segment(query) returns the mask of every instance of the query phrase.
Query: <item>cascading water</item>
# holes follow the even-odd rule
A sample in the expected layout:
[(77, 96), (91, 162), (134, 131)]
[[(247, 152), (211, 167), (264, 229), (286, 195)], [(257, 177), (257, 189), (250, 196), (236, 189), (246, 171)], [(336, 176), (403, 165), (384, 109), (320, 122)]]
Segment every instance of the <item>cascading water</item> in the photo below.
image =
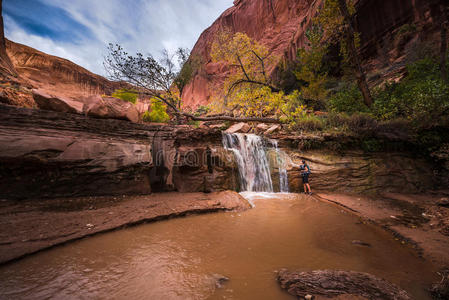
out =
[(276, 140), (271, 141), (275, 149), (276, 153), (276, 157), (279, 171), (280, 185), (280, 192), (283, 193), (287, 193), (289, 192), (287, 171), (285, 167), (286, 164), (285, 159), (281, 153), (280, 149), (278, 148), (278, 144)]
[[(225, 148), (233, 152), (237, 162), (240, 180), (241, 190), (251, 192), (273, 192), (273, 186), (271, 177), (269, 161), (268, 161), (263, 139), (259, 136), (252, 134), (248, 134), (232, 133), (234, 134), (223, 133), (223, 144)], [(280, 192), (288, 192), (288, 182), (287, 171), (285, 167), (285, 162), (277, 145), (277, 141), (270, 140), (270, 142), (273, 146), (276, 154), (277, 164), (279, 169), (280, 183)]]
[(253, 134), (241, 134), (237, 133), (223, 135), (223, 144), (226, 149), (233, 152), (237, 161), (240, 179), (241, 191), (260, 192), (273, 192), (273, 188), (269, 165), (265, 150), (263, 145), (263, 141), (261, 137)]

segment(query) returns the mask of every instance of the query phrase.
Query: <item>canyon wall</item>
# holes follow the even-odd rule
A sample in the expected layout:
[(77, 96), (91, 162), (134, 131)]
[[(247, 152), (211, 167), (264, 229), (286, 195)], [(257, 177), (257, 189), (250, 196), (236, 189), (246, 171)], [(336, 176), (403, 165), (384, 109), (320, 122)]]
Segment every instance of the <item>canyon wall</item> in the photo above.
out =
[(112, 82), (81, 67), (68, 60), (47, 54), (27, 46), (7, 40), (6, 41), (6, 51), (12, 62), (12, 63), (22, 79), (26, 81), (35, 88), (43, 90), (55, 96), (75, 98), (79, 98), (96, 94), (111, 94), (115, 89), (120, 87), (120, 83)]
[[(196, 128), (187, 125), (177, 126), (137, 124), (121, 120), (91, 118), (76, 114), (71, 114), (9, 106), (0, 104), (0, 191), (0, 199), (32, 199), (62, 197), (108, 195), (131, 195), (165, 191), (202, 192), (240, 189), (238, 168), (233, 153), (222, 148), (222, 131), (212, 128)], [(265, 137), (278, 139), (280, 148), (298, 165), (301, 159), (307, 159), (312, 169), (311, 182), (314, 189), (323, 191), (359, 193), (394, 192), (417, 192), (435, 189), (444, 185), (440, 179), (447, 177), (437, 175), (438, 167), (434, 162), (404, 149), (409, 149), (405, 141), (378, 140), (387, 145), (399, 144), (403, 146), (374, 152), (364, 150), (351, 146), (362, 143), (357, 137), (325, 136), (291, 136), (280, 133)], [(303, 191), (299, 170), (291, 166), (287, 167), (291, 193)], [(272, 163), (272, 177), (275, 191), (279, 191), (279, 177), (277, 165)], [(303, 146), (317, 144), (313, 148)]]
[[(183, 102), (185, 106), (194, 108), (200, 105), (206, 105), (216, 96), (222, 93), (221, 85), (229, 71), (225, 65), (212, 63), (210, 55), (211, 45), (217, 33), (225, 28), (234, 32), (243, 32), (268, 48), (271, 54), (288, 61), (293, 61), (296, 57), (297, 50), (305, 46), (305, 33), (323, 0), (235, 0), (234, 6), (225, 11), (212, 25), (202, 33), (192, 51), (192, 55), (200, 57), (202, 62), (193, 79), (185, 89), (183, 93)], [(368, 71), (368, 76), (372, 85), (380, 80), (398, 77), (404, 72), (404, 67), (410, 54), (417, 53), (417, 47), (427, 42), (431, 43), (436, 41), (435, 35), (439, 28), (438, 19), (439, 13), (438, 0), (393, 0), (389, 1), (375, 0), (358, 0), (356, 6), (355, 26), (361, 34), (361, 53)], [(404, 31), (404, 24), (413, 24)], [(274, 70), (274, 66), (270, 66), (270, 70)]]
[(0, 199), (21, 199), (76, 196), (148, 194), (152, 192), (177, 190), (183, 192), (205, 191), (234, 189), (235, 184), (232, 180), (232, 165), (221, 163), (220, 153), (214, 152), (207, 155), (207, 146), (215, 149), (221, 147), (221, 133), (218, 129), (212, 130), (198, 129), (194, 130), (188, 126), (170, 126), (158, 124), (137, 124), (121, 120), (92, 118), (81, 115), (23, 108), (0, 104), (0, 182)]
[(4, 36), (3, 15), (2, 17), (1, 11), (2, 13), (2, 1), (0, 0), (0, 76), (4, 78), (1, 79), (4, 80), (13, 77), (17, 75), (9, 57), (6, 52), (6, 40)]

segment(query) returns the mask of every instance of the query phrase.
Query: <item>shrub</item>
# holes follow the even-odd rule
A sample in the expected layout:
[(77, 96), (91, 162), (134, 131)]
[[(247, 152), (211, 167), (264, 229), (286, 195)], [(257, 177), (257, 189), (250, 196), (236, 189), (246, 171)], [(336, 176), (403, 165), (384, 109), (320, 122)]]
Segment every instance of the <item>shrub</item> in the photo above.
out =
[(170, 118), (166, 111), (166, 107), (160, 100), (152, 99), (151, 102), (151, 112), (145, 112), (142, 117), (143, 122), (165, 123), (167, 122), (171, 119)]
[(118, 89), (114, 91), (114, 93), (110, 96), (121, 99), (128, 102), (135, 104), (137, 102), (138, 94), (137, 92), (132, 90), (126, 89)]
[(377, 129), (378, 125), (377, 121), (370, 114), (366, 113), (354, 113), (348, 120), (348, 128), (355, 133), (360, 134), (360, 133), (373, 132)]
[(329, 127), (336, 128), (346, 128), (348, 127), (349, 119), (350, 117), (345, 113), (336, 113), (332, 112), (328, 114), (327, 119), (327, 124)]
[(345, 112), (349, 114), (352, 114), (356, 112), (366, 112), (368, 109), (362, 100), (362, 96), (359, 89), (355, 84), (352, 84), (337, 92), (330, 97), (328, 103), (328, 110), (332, 112)]
[(200, 121), (194, 120), (190, 120), (189, 122), (188, 120), (188, 125), (195, 126), (193, 127), (198, 128), (200, 125)]
[(295, 120), (291, 125), (291, 129), (295, 130), (314, 131), (320, 131), (324, 129), (325, 125), (325, 123), (323, 119), (314, 115), (305, 115)]
[(361, 147), (364, 151), (369, 152), (376, 152), (381, 150), (382, 146), (377, 139), (369, 139), (367, 140), (363, 140), (361, 143)]
[(376, 90), (374, 94), (375, 101), (372, 110), (376, 117), (383, 120), (389, 120), (395, 118), (402, 118), (410, 120), (416, 125), (423, 126), (432, 126), (441, 123), (445, 118), (449, 111), (449, 85), (440, 78), (439, 65), (433, 58), (424, 58), (408, 66), (407, 68), (408, 74), (400, 83), (387, 84), (384, 88)]
[(196, 116), (200, 116), (206, 114), (211, 110), (210, 107), (206, 106), (199, 106), (196, 110), (194, 114)]

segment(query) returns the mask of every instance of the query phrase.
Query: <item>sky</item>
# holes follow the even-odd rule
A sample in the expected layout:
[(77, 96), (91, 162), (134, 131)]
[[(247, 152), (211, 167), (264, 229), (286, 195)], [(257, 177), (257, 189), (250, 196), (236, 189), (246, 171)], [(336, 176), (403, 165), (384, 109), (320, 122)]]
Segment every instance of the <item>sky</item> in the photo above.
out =
[(157, 58), (164, 48), (172, 53), (179, 47), (192, 49), (200, 34), (215, 21), (221, 13), (233, 5), (233, 0), (3, 0), (3, 14), (6, 37), (11, 40), (34, 48), (46, 53), (65, 58), (97, 74), (105, 75), (103, 64), (104, 57), (107, 53), (107, 47), (109, 43), (119, 43), (130, 55), (139, 52), (145, 54), (150, 53)]

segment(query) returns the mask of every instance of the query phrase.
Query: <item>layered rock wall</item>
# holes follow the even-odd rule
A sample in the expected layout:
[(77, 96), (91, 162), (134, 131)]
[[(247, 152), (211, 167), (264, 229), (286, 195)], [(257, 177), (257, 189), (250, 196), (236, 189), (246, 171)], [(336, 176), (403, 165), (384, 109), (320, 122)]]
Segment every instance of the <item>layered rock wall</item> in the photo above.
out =
[[(206, 161), (201, 160), (208, 146), (214, 150), (209, 159), (216, 161), (220, 160), (215, 151), (216, 147), (221, 147), (221, 133), (217, 130), (211, 132), (199, 129), (194, 131), (189, 127), (176, 127), (161, 125), (152, 125), (136, 124), (120, 120), (91, 118), (80, 115), (14, 107), (0, 104), (0, 182), (0, 198), (15, 199), (79, 196), (139, 194), (147, 194), (152, 192), (177, 190), (183, 192), (205, 191), (235, 189), (229, 179), (232, 175), (232, 169), (227, 168), (223, 163), (210, 164), (213, 169), (211, 178)], [(208, 181), (203, 180), (207, 175)]]
[(48, 93), (63, 97), (78, 98), (96, 94), (109, 94), (120, 87), (120, 83), (112, 82), (81, 67), (68, 60), (47, 54), (27, 46), (7, 40), (6, 41), (6, 50), (15, 68), (22, 78), (34, 87), (44, 90)]
[[(143, 194), (166, 191), (203, 192), (240, 189), (238, 168), (233, 153), (224, 149), (222, 145), (222, 132), (218, 129), (194, 128), (190, 126), (145, 125), (110, 119), (99, 119), (81, 115), (29, 109), (0, 105), (0, 192), (0, 199), (16, 199), (108, 195)], [(350, 146), (345, 150), (333, 149), (348, 142), (338, 136), (326, 138), (320, 137), (283, 136), (278, 134), (266, 138), (278, 138), (279, 146), (288, 156), (287, 168), (291, 193), (302, 191), (300, 171), (290, 163), (299, 164), (302, 159), (306, 159), (312, 169), (311, 182), (313, 190), (356, 193), (397, 192), (420, 192), (442, 187), (436, 175), (437, 166), (431, 161), (402, 149), (395, 149), (370, 152)], [(271, 163), (274, 191), (279, 191), (279, 177), (277, 164)], [(302, 146), (317, 143), (312, 149)], [(357, 143), (356, 137), (348, 143)]]
[(5, 79), (16, 76), (17, 75), (13, 65), (12, 64), (10, 59), (6, 52), (6, 40), (4, 36), (4, 32), (3, 19), (1, 12), (2, 12), (2, 0), (0, 0), (0, 76), (2, 76), (4, 80)]

